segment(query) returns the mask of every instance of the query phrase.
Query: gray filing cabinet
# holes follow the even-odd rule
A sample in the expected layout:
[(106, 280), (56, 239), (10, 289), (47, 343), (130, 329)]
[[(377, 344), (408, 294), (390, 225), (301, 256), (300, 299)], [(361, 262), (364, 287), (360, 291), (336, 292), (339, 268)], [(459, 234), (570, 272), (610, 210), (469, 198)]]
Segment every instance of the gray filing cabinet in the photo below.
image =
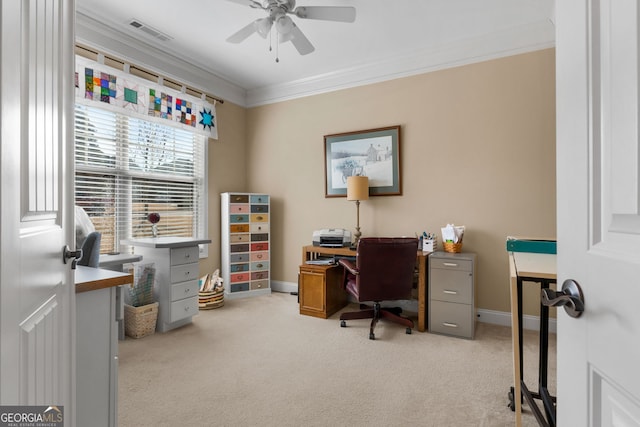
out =
[(429, 267), (429, 331), (431, 332), (473, 339), (475, 330), (475, 297), (476, 255), (471, 253), (458, 253), (434, 252), (428, 257)]

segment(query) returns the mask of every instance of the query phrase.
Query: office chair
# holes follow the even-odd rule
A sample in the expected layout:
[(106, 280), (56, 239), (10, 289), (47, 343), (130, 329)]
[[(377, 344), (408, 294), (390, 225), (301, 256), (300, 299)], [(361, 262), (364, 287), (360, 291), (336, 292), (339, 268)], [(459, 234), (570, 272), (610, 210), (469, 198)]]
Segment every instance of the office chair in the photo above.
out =
[(93, 267), (98, 267), (99, 263), (100, 250), (101, 238), (101, 233), (95, 231), (88, 234), (86, 238), (82, 244), (82, 255), (77, 264), (79, 265)]
[(361, 238), (358, 243), (355, 264), (347, 259), (340, 259), (338, 263), (344, 267), (343, 285), (346, 291), (354, 297), (363, 306), (363, 302), (373, 302), (373, 307), (356, 312), (347, 312), (340, 315), (341, 327), (346, 327), (346, 320), (363, 319), (372, 319), (370, 328), (369, 339), (375, 340), (374, 329), (376, 324), (381, 317), (400, 324), (406, 326), (406, 333), (410, 334), (414, 325), (413, 321), (400, 315), (402, 310), (398, 308), (384, 308), (380, 306), (381, 301), (402, 300), (410, 299), (413, 281), (418, 245), (418, 238)]

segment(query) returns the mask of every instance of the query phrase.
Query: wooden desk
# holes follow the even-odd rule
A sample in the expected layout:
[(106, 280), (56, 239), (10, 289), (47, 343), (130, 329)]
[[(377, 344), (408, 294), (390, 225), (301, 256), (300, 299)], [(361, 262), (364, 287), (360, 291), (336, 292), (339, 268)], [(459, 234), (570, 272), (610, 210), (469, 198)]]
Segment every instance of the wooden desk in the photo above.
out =
[[(426, 315), (427, 287), (426, 283), (427, 271), (426, 261), (430, 252), (417, 251), (416, 258), (419, 276), (418, 281), (418, 331), (423, 332), (426, 330)], [(315, 259), (320, 255), (334, 255), (356, 257), (356, 251), (347, 247), (335, 248), (307, 245), (302, 248), (302, 264), (309, 260)]]
[[(539, 375), (539, 393), (530, 393), (523, 381), (523, 361), (522, 350), (523, 346), (522, 307), (522, 282), (533, 282), (540, 283), (542, 288), (548, 288), (550, 284), (556, 283), (556, 254), (549, 254), (518, 252), (509, 252), (512, 323), (513, 362), (514, 368), (514, 386), (509, 394), (510, 405), (515, 411), (517, 427), (522, 426), (521, 415), (521, 396), (525, 397), (538, 421), (542, 425), (548, 425), (555, 426), (555, 399), (550, 396), (546, 389), (547, 384), (548, 340), (548, 307), (540, 305), (540, 344)], [(542, 399), (549, 422), (543, 419), (540, 411), (533, 401), (533, 397)]]
[(133, 282), (133, 275), (131, 274), (98, 268), (95, 268), (83, 266), (76, 266), (75, 279), (76, 293), (86, 292), (89, 291), (103, 289), (126, 284), (129, 284)]
[(118, 314), (116, 295), (120, 285), (133, 283), (133, 275), (114, 271), (77, 265), (75, 274), (76, 294), (76, 334), (77, 366), (76, 382), (77, 396), (76, 409), (77, 425), (85, 425), (111, 427), (117, 426), (117, 418), (118, 322)]

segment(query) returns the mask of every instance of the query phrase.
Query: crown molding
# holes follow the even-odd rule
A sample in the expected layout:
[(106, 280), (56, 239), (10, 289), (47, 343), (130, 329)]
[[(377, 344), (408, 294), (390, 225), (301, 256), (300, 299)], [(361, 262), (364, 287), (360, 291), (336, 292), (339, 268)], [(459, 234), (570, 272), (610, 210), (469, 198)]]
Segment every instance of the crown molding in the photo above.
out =
[(498, 32), (482, 37), (464, 40), (436, 49), (425, 49), (408, 55), (388, 58), (377, 62), (369, 62), (358, 66), (288, 83), (255, 89), (247, 91), (247, 107), (252, 107), (371, 84), (494, 59), (555, 47), (555, 30), (550, 22), (540, 22), (532, 25), (518, 27), (508, 31)]

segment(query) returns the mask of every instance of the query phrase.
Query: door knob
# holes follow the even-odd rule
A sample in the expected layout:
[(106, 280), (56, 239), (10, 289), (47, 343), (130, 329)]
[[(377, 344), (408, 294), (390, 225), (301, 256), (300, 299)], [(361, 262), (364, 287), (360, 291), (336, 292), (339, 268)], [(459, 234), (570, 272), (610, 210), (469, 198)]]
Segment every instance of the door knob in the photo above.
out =
[(541, 303), (546, 306), (556, 307), (563, 306), (568, 315), (575, 318), (580, 317), (584, 310), (584, 299), (582, 291), (578, 283), (571, 279), (567, 279), (563, 283), (561, 291), (558, 292), (548, 288), (543, 288), (541, 291)]
[(74, 251), (70, 250), (69, 246), (67, 244), (63, 249), (63, 261), (65, 265), (69, 259), (72, 259), (72, 264), (71, 268), (74, 269), (76, 268), (76, 264), (79, 259), (82, 258), (82, 249), (78, 249)]

